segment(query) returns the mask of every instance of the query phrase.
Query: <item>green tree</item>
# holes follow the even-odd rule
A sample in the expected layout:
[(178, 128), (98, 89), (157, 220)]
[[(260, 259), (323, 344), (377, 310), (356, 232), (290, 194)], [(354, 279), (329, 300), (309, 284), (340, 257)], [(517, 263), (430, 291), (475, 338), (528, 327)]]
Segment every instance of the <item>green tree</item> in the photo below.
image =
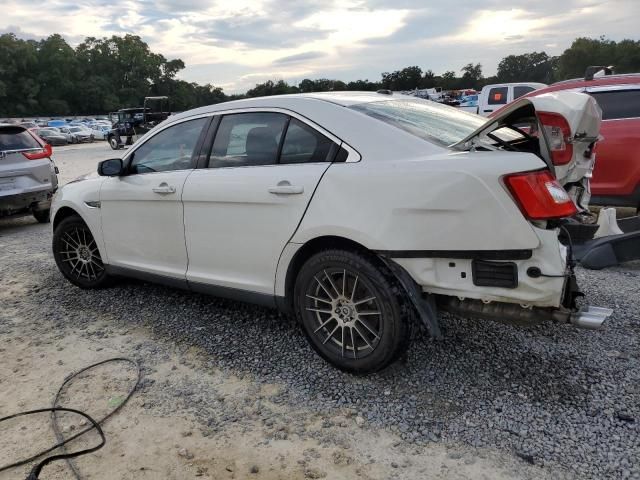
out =
[(585, 38), (577, 38), (567, 50), (565, 50), (558, 60), (557, 75), (559, 79), (563, 79), (579, 77), (583, 76), (587, 67), (593, 65), (601, 65), (605, 66), (616, 65), (616, 61), (623, 60), (622, 70), (618, 64), (618, 72), (626, 72), (636, 70), (640, 70), (640, 62), (633, 62), (633, 53), (640, 50), (639, 42), (625, 41), (622, 50), (631, 55), (630, 62), (618, 57), (618, 44), (614, 41), (601, 37), (599, 39)]
[(267, 96), (293, 93), (298, 93), (298, 88), (290, 85), (283, 80), (279, 80), (276, 82), (269, 80), (261, 84), (256, 84), (256, 86), (245, 93), (247, 97)]
[(382, 77), (381, 84), (383, 89), (398, 90), (412, 90), (420, 87), (422, 79), (422, 71), (420, 67), (416, 66), (411, 66), (390, 73), (386, 72), (382, 73)]
[(463, 73), (461, 80), (458, 84), (463, 88), (476, 88), (480, 83), (483, 77), (482, 72), (482, 68), (481, 64), (474, 64), (470, 63), (466, 65), (461, 69)]
[(544, 52), (532, 52), (519, 55), (510, 55), (502, 59), (498, 65), (497, 76), (499, 82), (515, 82), (530, 81), (546, 83), (551, 83), (554, 78), (554, 72), (557, 62), (557, 57), (550, 57)]

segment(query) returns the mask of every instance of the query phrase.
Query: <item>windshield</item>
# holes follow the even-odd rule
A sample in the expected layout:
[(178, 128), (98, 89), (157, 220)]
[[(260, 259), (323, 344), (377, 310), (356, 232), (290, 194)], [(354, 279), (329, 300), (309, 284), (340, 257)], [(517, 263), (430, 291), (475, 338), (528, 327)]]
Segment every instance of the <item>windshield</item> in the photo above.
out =
[(444, 146), (448, 146), (458, 142), (466, 137), (488, 121), (483, 117), (428, 100), (412, 99), (402, 99), (352, 105), (351, 108), (396, 127), (425, 140)]

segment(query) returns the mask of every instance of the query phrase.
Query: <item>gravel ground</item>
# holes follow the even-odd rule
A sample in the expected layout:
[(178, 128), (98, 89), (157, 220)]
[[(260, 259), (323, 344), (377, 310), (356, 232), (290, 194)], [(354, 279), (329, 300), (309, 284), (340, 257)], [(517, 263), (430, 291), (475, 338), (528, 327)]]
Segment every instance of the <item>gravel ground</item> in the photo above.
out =
[[(64, 282), (49, 255), (50, 234), (47, 226), (33, 225), (31, 219), (0, 220), (0, 284), (4, 285), (19, 273), (37, 277), (31, 301), (17, 304), (26, 314), (41, 318), (55, 328), (86, 328), (92, 319), (106, 316), (116, 324), (146, 327), (156, 336), (186, 349), (195, 347), (206, 353), (205, 365), (251, 380), (254, 385), (275, 384), (283, 386), (271, 400), (292, 413), (304, 406), (306, 412), (350, 411), (359, 426), (387, 429), (401, 437), (403, 445), (458, 444), (501, 451), (517, 457), (523, 465), (535, 465), (540, 474), (585, 479), (618, 478), (640, 480), (640, 300), (639, 289), (640, 263), (602, 271), (577, 270), (579, 282), (590, 304), (615, 308), (603, 331), (591, 332), (564, 325), (547, 324), (525, 328), (444, 315), (445, 340), (436, 343), (418, 332), (405, 362), (376, 375), (356, 378), (333, 369), (312, 352), (298, 328), (274, 311), (132, 281), (104, 291), (81, 291)], [(186, 381), (165, 386), (202, 422), (204, 435), (215, 434), (227, 423), (241, 420), (242, 411), (230, 409), (220, 416), (219, 402), (212, 402), (196, 381)], [(70, 165), (87, 171), (93, 168), (79, 154)], [(160, 402), (154, 408), (172, 410), (172, 404)], [(153, 355), (153, 341), (144, 347)], [(104, 144), (105, 158), (113, 156)]]

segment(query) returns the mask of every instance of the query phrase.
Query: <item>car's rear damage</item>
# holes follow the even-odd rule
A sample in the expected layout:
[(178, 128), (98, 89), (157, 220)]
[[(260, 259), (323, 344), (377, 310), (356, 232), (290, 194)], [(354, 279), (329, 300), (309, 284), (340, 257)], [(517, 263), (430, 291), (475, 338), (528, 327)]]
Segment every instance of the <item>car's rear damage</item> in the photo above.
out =
[[(464, 171), (476, 172), (480, 181), (476, 185), (469, 177), (456, 183), (462, 194), (448, 199), (448, 216), (441, 225), (433, 225), (451, 247), (425, 250), (418, 247), (378, 251), (401, 280), (410, 297), (422, 296), (425, 304), (416, 308), (431, 332), (438, 332), (434, 307), (470, 316), (521, 324), (532, 324), (547, 320), (592, 329), (600, 328), (612, 310), (580, 305), (576, 300), (581, 296), (573, 270), (574, 264), (571, 248), (563, 223), (569, 217), (577, 218), (588, 208), (589, 192), (588, 182), (595, 162), (593, 150), (599, 134), (601, 112), (595, 101), (586, 95), (561, 93), (520, 100), (451, 148), (468, 152), (479, 163), (485, 160), (487, 152), (501, 152), (503, 171), (494, 168), (494, 180), (475, 164)], [(517, 162), (526, 156), (534, 155), (545, 163), (536, 170), (518, 169)], [(456, 189), (449, 182), (436, 182), (435, 190)], [(438, 212), (437, 199), (431, 199), (428, 203), (431, 216)], [(420, 223), (416, 214), (420, 209), (418, 202), (408, 217)], [(424, 245), (434, 245), (433, 239), (426, 236)], [(519, 209), (518, 218), (512, 217), (514, 205)], [(421, 228), (414, 225), (413, 231), (420, 237)], [(404, 209), (395, 208), (395, 215), (399, 217)], [(463, 179), (464, 173), (451, 171)], [(404, 224), (403, 220), (395, 219), (393, 223)], [(404, 271), (411, 280), (401, 277)], [(469, 210), (463, 213), (465, 201)], [(472, 250), (463, 245), (476, 245)]]
[[(563, 229), (562, 220), (577, 214), (576, 206), (585, 208), (588, 201), (588, 182), (594, 163), (593, 146), (598, 137), (601, 113), (595, 101), (584, 95), (562, 94), (519, 100), (452, 148), (474, 152), (506, 150), (534, 154), (546, 163), (548, 170), (538, 174), (546, 177), (536, 184), (530, 172), (503, 175), (503, 186), (520, 209), (538, 240), (536, 248), (519, 248), (516, 232), (507, 228), (502, 234), (512, 238), (512, 245), (496, 244), (509, 247), (495, 250), (455, 251), (455, 255), (438, 257), (438, 252), (429, 252), (429, 256), (421, 256), (419, 252), (389, 252), (388, 261), (405, 270), (425, 295), (435, 295), (440, 308), (462, 314), (489, 319), (529, 325), (546, 320), (573, 324), (585, 328), (600, 328), (612, 310), (593, 307), (579, 307), (575, 299), (581, 296), (573, 270), (574, 263), (570, 245), (564, 246), (559, 239)], [(433, 328), (433, 318), (426, 318), (422, 319)], [(470, 228), (468, 235), (474, 237), (477, 232)], [(559, 185), (572, 192), (570, 196)]]

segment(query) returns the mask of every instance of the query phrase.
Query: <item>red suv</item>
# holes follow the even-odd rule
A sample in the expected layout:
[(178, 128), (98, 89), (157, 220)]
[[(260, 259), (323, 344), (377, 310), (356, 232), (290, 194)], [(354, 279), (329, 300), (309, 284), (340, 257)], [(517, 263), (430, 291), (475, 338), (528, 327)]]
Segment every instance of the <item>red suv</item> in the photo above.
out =
[(628, 206), (640, 209), (640, 74), (626, 74), (622, 75), (607, 75), (590, 79), (578, 79), (563, 81), (529, 93), (526, 98), (560, 90), (569, 90), (587, 93), (596, 99), (603, 112), (601, 134), (605, 138), (596, 144), (596, 160), (593, 176), (590, 182), (592, 195), (591, 203), (597, 205)]

